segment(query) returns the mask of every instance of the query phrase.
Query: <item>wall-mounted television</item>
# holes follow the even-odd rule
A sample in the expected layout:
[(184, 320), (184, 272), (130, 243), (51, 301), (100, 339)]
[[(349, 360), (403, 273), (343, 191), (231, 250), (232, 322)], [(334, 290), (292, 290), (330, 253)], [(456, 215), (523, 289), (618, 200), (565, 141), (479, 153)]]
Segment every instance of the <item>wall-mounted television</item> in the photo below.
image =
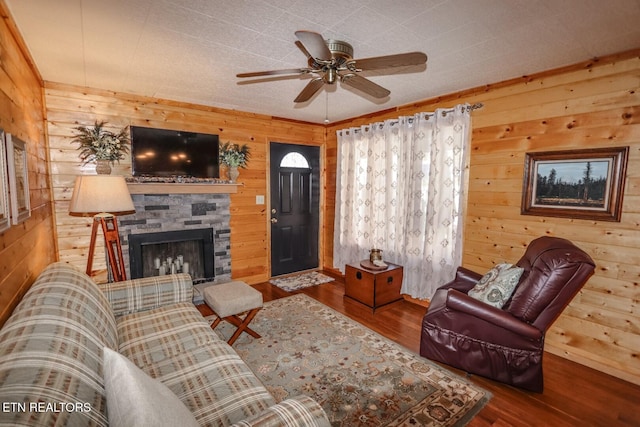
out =
[(138, 177), (178, 177), (201, 178), (219, 178), (219, 140), (218, 135), (192, 132), (131, 126), (131, 141), (132, 175)]

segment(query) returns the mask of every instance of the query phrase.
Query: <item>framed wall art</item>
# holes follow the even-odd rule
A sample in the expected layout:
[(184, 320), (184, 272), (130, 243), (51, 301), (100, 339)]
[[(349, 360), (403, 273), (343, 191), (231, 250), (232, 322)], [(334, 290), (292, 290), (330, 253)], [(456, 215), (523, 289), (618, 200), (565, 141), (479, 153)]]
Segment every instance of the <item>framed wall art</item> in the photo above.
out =
[(7, 161), (5, 139), (5, 132), (0, 128), (0, 232), (1, 232), (11, 227), (8, 194), (9, 185), (8, 187)]
[(11, 215), (13, 224), (17, 224), (25, 220), (30, 217), (30, 204), (28, 175), (27, 158), (26, 143), (13, 135), (7, 133), (5, 137), (9, 179), (9, 188), (11, 211)]
[(562, 217), (580, 219), (610, 221), (621, 221), (622, 205), (629, 147), (606, 147), (593, 149), (537, 152), (526, 153), (521, 209), (521, 213), (527, 215)]

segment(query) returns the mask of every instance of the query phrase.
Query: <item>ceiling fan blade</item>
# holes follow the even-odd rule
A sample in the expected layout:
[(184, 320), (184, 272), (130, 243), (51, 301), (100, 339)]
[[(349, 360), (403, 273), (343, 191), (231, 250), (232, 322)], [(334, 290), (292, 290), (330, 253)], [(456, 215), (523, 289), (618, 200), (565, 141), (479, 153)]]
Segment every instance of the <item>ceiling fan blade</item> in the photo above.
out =
[(310, 53), (313, 58), (326, 61), (331, 60), (332, 54), (323, 37), (317, 33), (309, 31), (295, 31), (296, 36), (304, 46), (306, 50)]
[(307, 59), (312, 60), (314, 59), (310, 53), (309, 53), (300, 40), (296, 40), (295, 44), (303, 53), (307, 58)]
[(315, 78), (308, 83), (296, 98), (294, 101), (296, 103), (300, 103), (308, 101), (315, 93), (323, 87), (324, 83), (323, 78)]
[(256, 84), (258, 83), (275, 82), (290, 80), (300, 80), (302, 75), (294, 74), (290, 74), (288, 75), (276, 75), (260, 77), (250, 79), (246, 79), (238, 80), (236, 84), (240, 86)]
[(422, 52), (409, 52), (409, 53), (367, 58), (354, 60), (356, 68), (364, 71), (415, 65), (420, 65), (426, 63), (427, 59), (427, 55)]
[(342, 82), (348, 85), (368, 94), (376, 98), (383, 98), (389, 95), (390, 91), (383, 87), (359, 75), (353, 74), (347, 74), (342, 77)]
[(292, 69), (287, 69), (266, 71), (243, 73), (238, 74), (235, 76), (239, 78), (256, 77), (286, 74), (304, 74), (311, 71), (307, 68), (296, 68)]

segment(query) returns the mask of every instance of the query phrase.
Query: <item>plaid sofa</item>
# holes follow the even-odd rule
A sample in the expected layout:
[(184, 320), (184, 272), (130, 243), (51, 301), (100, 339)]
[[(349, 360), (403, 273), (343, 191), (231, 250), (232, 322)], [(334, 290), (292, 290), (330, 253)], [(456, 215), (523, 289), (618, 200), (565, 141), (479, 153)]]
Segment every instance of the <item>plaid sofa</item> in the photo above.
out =
[(44, 270), (0, 331), (0, 426), (108, 426), (109, 422), (102, 369), (102, 348), (107, 347), (126, 356), (151, 377), (156, 378), (174, 392), (203, 426), (247, 426), (329, 425), (326, 414), (314, 400), (305, 396), (289, 399), (278, 404), (230, 346), (217, 337), (192, 303), (192, 283), (189, 274), (131, 280), (104, 285), (102, 289), (85, 274), (64, 263), (54, 263)]

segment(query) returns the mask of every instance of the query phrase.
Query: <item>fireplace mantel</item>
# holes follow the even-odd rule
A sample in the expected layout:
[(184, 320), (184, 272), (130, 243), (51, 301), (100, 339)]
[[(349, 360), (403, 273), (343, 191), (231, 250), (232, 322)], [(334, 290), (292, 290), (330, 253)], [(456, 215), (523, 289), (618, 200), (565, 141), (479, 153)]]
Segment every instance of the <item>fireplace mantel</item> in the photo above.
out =
[(242, 184), (226, 183), (159, 183), (153, 182), (138, 183), (131, 182), (127, 183), (130, 194), (226, 194), (237, 193), (238, 189)]

